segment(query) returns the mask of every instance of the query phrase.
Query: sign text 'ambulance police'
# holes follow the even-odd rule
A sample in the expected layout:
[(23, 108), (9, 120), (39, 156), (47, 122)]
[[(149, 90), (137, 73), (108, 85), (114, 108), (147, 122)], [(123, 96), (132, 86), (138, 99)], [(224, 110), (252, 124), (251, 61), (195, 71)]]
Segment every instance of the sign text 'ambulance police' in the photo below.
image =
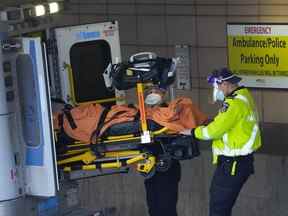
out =
[(229, 66), (234, 73), (242, 75), (253, 75), (276, 76), (288, 76), (288, 48), (287, 50), (288, 42), (288, 25), (239, 25), (233, 24), (227, 26), (228, 40), (228, 52)]

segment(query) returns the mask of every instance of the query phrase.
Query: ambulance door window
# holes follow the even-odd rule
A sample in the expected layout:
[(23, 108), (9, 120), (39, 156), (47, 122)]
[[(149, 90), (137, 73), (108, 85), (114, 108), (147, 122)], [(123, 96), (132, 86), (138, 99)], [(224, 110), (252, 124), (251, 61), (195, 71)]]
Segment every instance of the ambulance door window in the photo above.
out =
[(111, 61), (111, 50), (109, 44), (104, 40), (95, 40), (97, 41), (92, 41), (77, 43), (72, 46), (70, 50), (70, 58), (72, 70), (73, 78), (73, 83), (75, 99), (77, 103), (92, 101), (103, 99), (111, 98), (115, 97), (114, 91), (110, 91), (106, 88), (102, 74), (105, 69)]

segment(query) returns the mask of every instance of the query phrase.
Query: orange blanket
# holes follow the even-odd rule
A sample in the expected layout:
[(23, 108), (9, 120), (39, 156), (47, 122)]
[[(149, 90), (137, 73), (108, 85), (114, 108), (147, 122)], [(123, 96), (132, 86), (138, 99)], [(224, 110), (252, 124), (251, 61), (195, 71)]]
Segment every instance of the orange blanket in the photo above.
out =
[(193, 104), (191, 99), (182, 97), (172, 101), (169, 103), (168, 107), (156, 107), (147, 109), (147, 118), (153, 120), (159, 124), (166, 127), (170, 130), (177, 132), (181, 132), (185, 129), (191, 129), (196, 127), (204, 123), (208, 119), (206, 115), (202, 112), (200, 110), (197, 106)]
[[(170, 102), (167, 107), (160, 107), (146, 108), (147, 118), (152, 120), (159, 124), (168, 128), (168, 129), (177, 133), (186, 129), (194, 128), (199, 125), (203, 124), (207, 120), (207, 116), (199, 110), (199, 108), (192, 103), (191, 99), (187, 98), (179, 98)], [(71, 110), (71, 115), (77, 127), (73, 129), (65, 115), (63, 117), (63, 127), (66, 134), (74, 139), (86, 142), (91, 142), (92, 135), (95, 131), (99, 123), (100, 117), (104, 109), (100, 104), (90, 104), (76, 107)], [(115, 124), (133, 121), (138, 112), (138, 108), (129, 107), (126, 105), (113, 105), (107, 114), (99, 134), (100, 135), (104, 132), (111, 126)], [(56, 113), (53, 117), (54, 123), (54, 128), (59, 128), (58, 116)]]

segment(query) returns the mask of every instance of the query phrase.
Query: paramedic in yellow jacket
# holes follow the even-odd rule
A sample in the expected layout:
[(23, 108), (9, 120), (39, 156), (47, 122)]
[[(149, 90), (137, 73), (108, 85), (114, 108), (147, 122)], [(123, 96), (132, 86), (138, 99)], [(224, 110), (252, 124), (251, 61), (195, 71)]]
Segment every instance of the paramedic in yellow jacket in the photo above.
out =
[(250, 93), (247, 88), (238, 86), (241, 78), (231, 73), (230, 69), (224, 68), (215, 71), (208, 78), (208, 82), (214, 86), (213, 97), (214, 101), (222, 101), (222, 107), (217, 115), (212, 122), (205, 126), (200, 126), (190, 132), (183, 131), (184, 134), (191, 134), (201, 140), (212, 140), (213, 161), (217, 166), (211, 183), (210, 192), (210, 204), (209, 208), (210, 216), (230, 216), (235, 202), (242, 187), (252, 173), (254, 173), (253, 154), (261, 145), (261, 140), (256, 109), (254, 101)]

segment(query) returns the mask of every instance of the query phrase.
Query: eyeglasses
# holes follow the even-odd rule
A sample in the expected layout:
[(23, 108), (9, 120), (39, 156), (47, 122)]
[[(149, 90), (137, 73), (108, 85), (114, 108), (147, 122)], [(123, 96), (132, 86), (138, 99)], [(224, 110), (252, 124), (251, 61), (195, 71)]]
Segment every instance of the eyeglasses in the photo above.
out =
[(209, 84), (213, 84), (215, 83), (220, 84), (224, 82), (222, 81), (226, 81), (236, 76), (234, 74), (225, 78), (220, 78), (214, 75), (212, 75), (208, 76), (207, 80)]
[(209, 84), (213, 85), (216, 84), (221, 84), (224, 80), (225, 79), (220, 79), (214, 75), (209, 75), (211, 76), (208, 76), (207, 80)]

